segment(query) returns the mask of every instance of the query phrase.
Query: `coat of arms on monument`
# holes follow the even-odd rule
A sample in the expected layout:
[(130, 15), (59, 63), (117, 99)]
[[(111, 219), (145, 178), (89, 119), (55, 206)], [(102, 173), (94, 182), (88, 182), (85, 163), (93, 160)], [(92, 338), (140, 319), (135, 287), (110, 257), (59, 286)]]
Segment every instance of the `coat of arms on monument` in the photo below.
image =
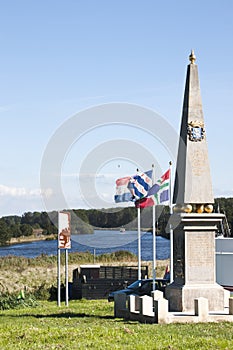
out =
[(197, 120), (195, 121), (191, 121), (188, 125), (188, 130), (189, 140), (192, 141), (196, 141), (194, 142), (201, 141), (203, 138), (204, 140), (204, 134), (205, 132), (204, 127), (204, 123), (201, 121), (197, 121)]

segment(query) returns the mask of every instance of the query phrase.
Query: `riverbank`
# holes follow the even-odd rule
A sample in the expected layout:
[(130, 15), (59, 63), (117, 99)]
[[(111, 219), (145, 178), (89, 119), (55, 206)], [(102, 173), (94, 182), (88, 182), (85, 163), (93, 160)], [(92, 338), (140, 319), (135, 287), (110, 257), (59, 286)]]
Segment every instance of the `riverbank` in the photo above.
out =
[(27, 236), (22, 236), (15, 238), (11, 238), (11, 239), (8, 244), (13, 244), (28, 243), (36, 241), (52, 240), (56, 239), (56, 236), (54, 235), (45, 235), (39, 234), (41, 235), (34, 234), (33, 235)]
[[(45, 255), (34, 258), (29, 258), (13, 256), (0, 257), (0, 292), (5, 293), (7, 292), (12, 293), (25, 289), (32, 292), (42, 287), (44, 291), (48, 289), (53, 285), (57, 285), (57, 256), (53, 255), (52, 256)], [(93, 254), (87, 252), (85, 253), (69, 253), (69, 264), (68, 269), (69, 281), (72, 282), (73, 276), (73, 270), (84, 264), (95, 264), (119, 266), (137, 266), (137, 257), (127, 252), (121, 252), (121, 254), (105, 254), (94, 257)], [(156, 263), (156, 267), (157, 277), (163, 277), (166, 267), (169, 263), (169, 260), (158, 260)], [(61, 281), (65, 282), (65, 254), (61, 253)], [(141, 261), (142, 266), (148, 266), (149, 273), (148, 277), (152, 277), (152, 261)]]

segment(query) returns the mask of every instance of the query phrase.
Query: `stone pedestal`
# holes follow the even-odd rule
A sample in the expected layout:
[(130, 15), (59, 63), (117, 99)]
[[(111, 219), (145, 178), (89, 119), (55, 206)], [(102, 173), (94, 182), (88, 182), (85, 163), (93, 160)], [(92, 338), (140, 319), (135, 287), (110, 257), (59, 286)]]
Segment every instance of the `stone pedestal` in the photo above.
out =
[(165, 295), (169, 302), (169, 311), (194, 311), (194, 299), (203, 297), (208, 299), (209, 307), (210, 311), (224, 310), (224, 289), (216, 283), (215, 252), (215, 233), (217, 229), (217, 225), (222, 221), (223, 214), (207, 213), (198, 214), (196, 213), (181, 213), (179, 214), (173, 214), (172, 218), (173, 234), (173, 268), (174, 282), (167, 287), (165, 291)]

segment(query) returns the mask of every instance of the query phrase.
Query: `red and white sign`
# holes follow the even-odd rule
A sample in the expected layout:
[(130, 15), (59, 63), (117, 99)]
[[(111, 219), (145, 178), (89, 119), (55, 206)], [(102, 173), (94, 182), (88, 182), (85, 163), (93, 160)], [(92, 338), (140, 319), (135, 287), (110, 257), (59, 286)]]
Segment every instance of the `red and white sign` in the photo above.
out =
[(70, 213), (60, 212), (58, 214), (58, 248), (63, 249), (70, 249), (71, 247), (71, 226)]

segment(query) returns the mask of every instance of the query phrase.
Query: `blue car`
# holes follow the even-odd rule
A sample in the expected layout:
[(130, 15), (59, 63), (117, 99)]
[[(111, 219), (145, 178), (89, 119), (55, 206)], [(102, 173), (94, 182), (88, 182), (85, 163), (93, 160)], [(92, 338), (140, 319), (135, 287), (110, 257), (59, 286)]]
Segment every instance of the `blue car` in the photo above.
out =
[[(135, 295), (141, 296), (146, 295), (152, 296), (151, 295), (152, 290), (153, 292), (153, 279), (141, 279), (143, 280), (138, 280), (134, 282), (130, 285), (125, 288), (125, 289), (114, 291), (109, 293), (108, 298), (108, 302), (114, 301), (114, 295), (118, 294)], [(156, 290), (165, 291), (165, 287), (167, 286), (169, 282), (167, 279), (161, 278), (157, 278), (155, 281), (155, 288)]]

